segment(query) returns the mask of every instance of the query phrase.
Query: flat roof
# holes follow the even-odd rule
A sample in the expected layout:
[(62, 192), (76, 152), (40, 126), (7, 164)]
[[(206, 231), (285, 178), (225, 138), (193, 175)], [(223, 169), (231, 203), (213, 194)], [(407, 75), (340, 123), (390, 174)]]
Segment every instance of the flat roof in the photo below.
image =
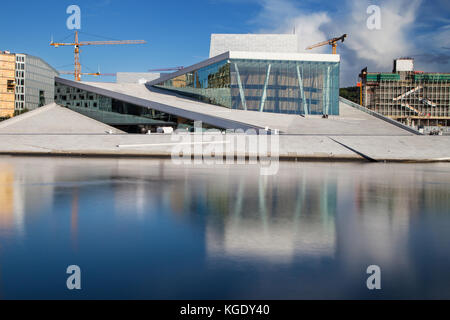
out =
[(281, 53), (259, 52), (230, 51), (211, 58), (173, 73), (161, 75), (161, 77), (155, 80), (147, 82), (147, 85), (155, 85), (162, 82), (184, 74), (216, 63), (228, 59), (257, 60), (280, 61), (295, 61), (318, 62), (329, 62), (333, 63), (340, 62), (340, 55), (336, 54), (320, 54), (298, 53)]
[(210, 53), (209, 58), (230, 51), (240, 51), (263, 52), (288, 52), (295, 53), (299, 52), (299, 37), (295, 34), (211, 34)]

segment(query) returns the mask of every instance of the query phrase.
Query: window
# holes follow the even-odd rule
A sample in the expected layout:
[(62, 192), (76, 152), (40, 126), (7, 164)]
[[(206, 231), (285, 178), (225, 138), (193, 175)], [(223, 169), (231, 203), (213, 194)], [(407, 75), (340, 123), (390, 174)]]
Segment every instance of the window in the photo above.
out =
[(14, 93), (15, 89), (15, 85), (14, 80), (7, 80), (7, 92), (12, 93)]
[(40, 90), (39, 93), (39, 103), (38, 107), (41, 107), (46, 105), (45, 92), (46, 91)]

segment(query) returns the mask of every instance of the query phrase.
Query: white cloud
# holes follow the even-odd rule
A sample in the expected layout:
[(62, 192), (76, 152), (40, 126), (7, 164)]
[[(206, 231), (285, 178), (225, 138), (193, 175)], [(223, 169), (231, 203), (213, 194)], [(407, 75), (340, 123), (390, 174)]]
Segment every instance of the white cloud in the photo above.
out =
[[(293, 24), (295, 25), (296, 31), (299, 37), (300, 51), (306, 51), (305, 48), (320, 42), (327, 40), (327, 34), (320, 29), (332, 21), (331, 20), (327, 13), (321, 12), (307, 15), (303, 15), (299, 16), (294, 19)], [(327, 46), (323, 46), (325, 47), (320, 47), (314, 50), (317, 53), (326, 53), (331, 49)]]
[(384, 1), (381, 7), (381, 30), (368, 30), (366, 23), (369, 16), (366, 11), (368, 6), (370, 5), (369, 1), (355, 0), (351, 0), (348, 5), (352, 8), (350, 15), (340, 21), (350, 35), (346, 44), (347, 48), (353, 51), (358, 59), (369, 60), (377, 67), (384, 68), (391, 66), (394, 58), (411, 55), (415, 50), (415, 41), (411, 41), (409, 37), (409, 32), (412, 28), (416, 19), (421, 0), (406, 0)]
[[(260, 13), (256, 18), (252, 20), (255, 24), (264, 21), (264, 27), (257, 31), (260, 33), (293, 33), (295, 29), (295, 33), (299, 36), (300, 51), (306, 51), (305, 48), (311, 45), (327, 40), (327, 34), (320, 29), (331, 22), (329, 15), (325, 12), (306, 12), (298, 8), (290, 0), (265, 0), (261, 2), (262, 9)], [(323, 47), (315, 50), (316, 53), (323, 53), (330, 49)]]
[[(380, 1), (358, 0), (345, 0), (334, 6), (330, 5), (329, 1), (321, 0), (314, 1), (306, 0), (247, 0), (257, 2), (261, 8), (260, 13), (249, 22), (257, 26), (255, 32), (264, 33), (293, 33), (294, 25), (300, 40), (300, 51), (308, 46), (345, 33), (349, 35), (344, 44), (339, 44), (338, 51), (342, 55), (341, 71), (341, 86), (355, 85), (360, 70), (368, 65), (370, 71), (391, 71), (394, 59), (400, 57), (411, 56), (416, 58), (416, 64), (421, 70), (430, 71), (449, 72), (450, 54), (450, 29), (448, 19), (450, 7), (448, 0), (435, 0), (431, 2), (425, 2), (421, 0), (386, 0)], [(369, 30), (367, 26), (367, 9), (370, 5), (378, 5), (381, 9), (381, 30)], [(323, 53), (330, 53), (331, 49), (328, 45), (308, 52)]]
[[(339, 12), (324, 11), (324, 5), (309, 2), (307, 6), (299, 7), (302, 3), (292, 0), (264, 0), (259, 2), (261, 9), (260, 14), (250, 22), (264, 25), (256, 32), (293, 33), (294, 25), (300, 39), (300, 48), (302, 52), (307, 46), (347, 33), (348, 37), (344, 44), (340, 45), (338, 50), (342, 55), (342, 79), (345, 85), (353, 85), (360, 70), (368, 65), (378, 71), (390, 71), (392, 67), (392, 62), (394, 58), (412, 55), (417, 52), (417, 42), (411, 39), (410, 32), (414, 26), (422, 0), (386, 0), (380, 3), (382, 24), (380, 30), (368, 30), (367, 25), (367, 8), (374, 2), (366, 0), (347, 0), (343, 2)], [(328, 53), (332, 50), (328, 45), (311, 51), (317, 53)], [(442, 43), (448, 43), (446, 31), (440, 37)], [(315, 7), (322, 8), (315, 11)]]

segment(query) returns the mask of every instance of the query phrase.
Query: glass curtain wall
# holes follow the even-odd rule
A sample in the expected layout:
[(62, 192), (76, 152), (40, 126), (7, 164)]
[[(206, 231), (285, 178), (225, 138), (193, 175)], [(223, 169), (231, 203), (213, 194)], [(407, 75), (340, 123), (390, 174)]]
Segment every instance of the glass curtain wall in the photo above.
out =
[(323, 114), (334, 115), (339, 115), (339, 63), (327, 62), (244, 60), (230, 59), (179, 76), (156, 85), (156, 87), (174, 91), (191, 97), (203, 102), (209, 103), (233, 109), (266, 112), (307, 115), (312, 114), (319, 115)]
[(230, 91), (230, 64), (226, 61), (222, 61), (206, 67), (187, 73), (166, 81), (156, 86), (162, 88), (171, 90), (196, 99), (203, 102), (226, 107), (230, 109), (232, 105)]
[(135, 105), (108, 97), (61, 84), (56, 83), (55, 101), (58, 105), (64, 106), (84, 115), (104, 123), (115, 126), (122, 125), (144, 125), (148, 126), (159, 125), (164, 125), (169, 126), (176, 125), (178, 121), (176, 117), (148, 108)]

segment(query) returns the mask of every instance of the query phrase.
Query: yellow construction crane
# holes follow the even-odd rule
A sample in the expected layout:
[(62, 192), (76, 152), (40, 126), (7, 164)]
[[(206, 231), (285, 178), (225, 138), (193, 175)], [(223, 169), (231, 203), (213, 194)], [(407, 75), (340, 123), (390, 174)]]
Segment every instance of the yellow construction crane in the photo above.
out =
[(347, 34), (344, 34), (343, 36), (336, 38), (331, 39), (317, 44), (311, 46), (305, 49), (307, 50), (311, 50), (315, 48), (320, 47), (327, 45), (331, 45), (332, 47), (332, 53), (335, 54), (337, 53), (337, 45), (339, 41), (344, 42), (347, 37)]
[(135, 40), (113, 41), (89, 41), (79, 42), (78, 31), (75, 31), (75, 41), (72, 43), (57, 43), (51, 42), (50, 45), (56, 48), (60, 46), (74, 46), (75, 50), (75, 64), (74, 62), (75, 69), (74, 71), (75, 81), (81, 81), (81, 77), (82, 73), (81, 71), (80, 56), (80, 47), (90, 45), (111, 45), (134, 44), (144, 44), (147, 42), (143, 40)]
[[(80, 73), (80, 75), (98, 76), (108, 76), (115, 77), (116, 75), (116, 73), (104, 73), (96, 72), (94, 73)], [(68, 75), (73, 75), (75, 74), (74, 71), (57, 71), (61, 74)]]

